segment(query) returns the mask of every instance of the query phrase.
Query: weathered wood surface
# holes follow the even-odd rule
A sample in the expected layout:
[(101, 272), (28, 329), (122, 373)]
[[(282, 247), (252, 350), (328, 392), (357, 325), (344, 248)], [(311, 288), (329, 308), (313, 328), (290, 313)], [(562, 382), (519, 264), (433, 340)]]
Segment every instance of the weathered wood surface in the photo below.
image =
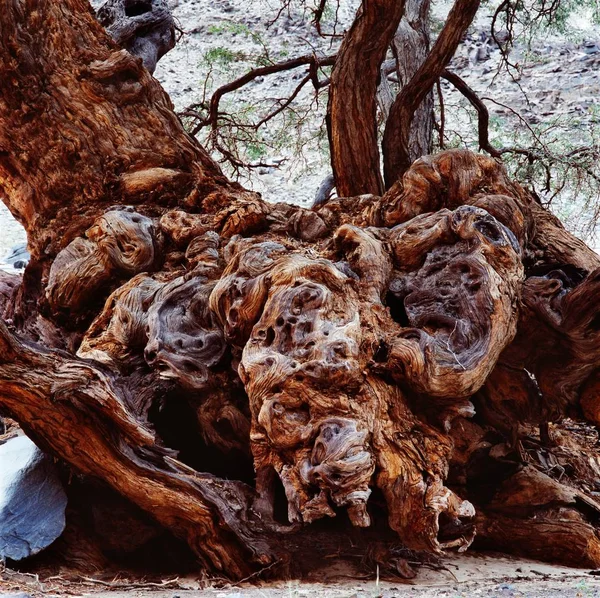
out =
[[(404, 545), (437, 553), (452, 548), (466, 550), (478, 533), (490, 545), (511, 549), (505, 530), (518, 529), (519, 551), (541, 558), (599, 565), (596, 504), (587, 495), (595, 477), (590, 446), (568, 452), (569, 473), (557, 480), (521, 475), (526, 426), (570, 417), (598, 423), (598, 287), (600, 258), (566, 231), (493, 159), (458, 150), (418, 160), (386, 194), (334, 199), (312, 211), (281, 203), (272, 205), (227, 180), (171, 112), (168, 98), (135, 57), (115, 47), (82, 0), (38, 1), (35, 11), (13, 0), (4, 0), (0, 14), (0, 193), (27, 230), (32, 256), (21, 283), (2, 274), (0, 292), (6, 323), (0, 323), (0, 405), (41, 445), (75, 470), (103, 481), (189, 544), (206, 568), (236, 578), (289, 561), (286, 550), (300, 527), (345, 510), (353, 525), (363, 527), (384, 514)], [(540, 444), (535, 455), (568, 459)], [(279, 513), (277, 494), (282, 485), (288, 515)], [(369, 499), (376, 488), (386, 507)], [(543, 469), (542, 457), (537, 458), (530, 468)]]
[(126, 49), (132, 54), (141, 58), (145, 68), (152, 74), (161, 57), (175, 46), (175, 23), (170, 11), (167, 0), (108, 0), (97, 10), (97, 18), (118, 45)]

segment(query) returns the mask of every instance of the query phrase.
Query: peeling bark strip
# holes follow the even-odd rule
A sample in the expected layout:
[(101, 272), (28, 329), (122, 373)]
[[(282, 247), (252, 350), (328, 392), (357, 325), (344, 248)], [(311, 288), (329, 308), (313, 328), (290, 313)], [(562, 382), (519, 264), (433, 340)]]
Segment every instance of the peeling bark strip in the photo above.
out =
[[(519, 446), (520, 424), (544, 424), (569, 416), (599, 424), (600, 318), (597, 297), (600, 278), (600, 258), (563, 229), (495, 160), (460, 150), (417, 160), (385, 195), (334, 199), (312, 211), (281, 203), (273, 205), (227, 181), (195, 141), (184, 133), (164, 93), (134, 58), (116, 49), (80, 0), (42, 1), (30, 6), (3, 0), (0, 66), (0, 192), (26, 227), (33, 253), (23, 279), (1, 276), (0, 299), (7, 324), (0, 322), (0, 407), (18, 420), (37, 443), (81, 473), (99, 478), (190, 545), (205, 569), (236, 579), (290, 562), (288, 548), (298, 545), (301, 527), (344, 510), (354, 526), (367, 527), (384, 514), (369, 498), (376, 488), (384, 498), (389, 525), (406, 547), (438, 553), (446, 549), (466, 550), (477, 535), (490, 545), (545, 559), (600, 566), (600, 544), (596, 527), (600, 506), (584, 492), (600, 470), (598, 454), (569, 440), (558, 456), (569, 459), (559, 482), (537, 470), (554, 455), (548, 446), (528, 453), (529, 467), (511, 455), (511, 441)], [(283, 487), (288, 517), (279, 510), (277, 486)], [(518, 547), (506, 542), (509, 531), (519, 538)]]

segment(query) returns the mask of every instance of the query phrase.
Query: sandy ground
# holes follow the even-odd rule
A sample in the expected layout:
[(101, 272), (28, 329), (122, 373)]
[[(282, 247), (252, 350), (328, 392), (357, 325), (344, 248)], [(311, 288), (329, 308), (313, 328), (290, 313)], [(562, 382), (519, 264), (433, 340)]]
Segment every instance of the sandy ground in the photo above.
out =
[(578, 598), (600, 596), (600, 578), (585, 570), (553, 566), (529, 560), (519, 560), (499, 555), (470, 554), (457, 556), (444, 560), (444, 568), (436, 571), (422, 567), (414, 580), (376, 581), (376, 572), (363, 579), (344, 579), (337, 563), (327, 563), (322, 570), (315, 571), (309, 580), (302, 582), (294, 580), (269, 583), (253, 586), (247, 583), (238, 586), (205, 587), (195, 578), (168, 579), (145, 586), (143, 582), (121, 579), (102, 582), (85, 577), (73, 583), (57, 576), (41, 582), (31, 575), (3, 572), (0, 576), (0, 596), (4, 593), (28, 592), (33, 596), (91, 596), (98, 598), (193, 598), (197, 597), (226, 598), (388, 598), (410, 596), (422, 598), (436, 598), (440, 597), (467, 598), (478, 596), (506, 598), (537, 598), (558, 596)]

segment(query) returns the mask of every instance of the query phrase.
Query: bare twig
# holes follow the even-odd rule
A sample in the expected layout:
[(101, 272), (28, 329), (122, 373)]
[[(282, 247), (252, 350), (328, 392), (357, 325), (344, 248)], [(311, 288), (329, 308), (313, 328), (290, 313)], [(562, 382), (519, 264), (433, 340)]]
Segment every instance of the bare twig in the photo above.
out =
[(436, 83), (436, 87), (437, 91), (440, 114), (440, 121), (438, 129), (439, 137), (439, 143), (440, 149), (444, 149), (445, 147), (444, 133), (445, 129), (445, 106), (442, 88), (441, 86), (439, 78)]
[[(201, 120), (192, 130), (192, 134), (196, 134), (205, 126), (210, 125), (215, 129), (217, 126), (219, 115), (219, 103), (223, 96), (239, 89), (256, 78), (290, 70), (303, 66), (315, 64), (319, 67), (323, 66), (334, 65), (336, 55), (319, 57), (314, 54), (302, 56), (289, 60), (253, 69), (237, 79), (218, 88), (213, 94), (209, 103), (209, 112), (207, 117)], [(187, 108), (188, 112), (193, 111), (197, 105), (193, 105)]]

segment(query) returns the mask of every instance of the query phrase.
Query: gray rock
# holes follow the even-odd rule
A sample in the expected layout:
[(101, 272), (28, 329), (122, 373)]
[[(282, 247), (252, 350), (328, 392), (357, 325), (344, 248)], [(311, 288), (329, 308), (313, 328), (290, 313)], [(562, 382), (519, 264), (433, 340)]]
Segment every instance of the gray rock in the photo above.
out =
[(330, 197), (332, 192), (335, 187), (335, 179), (333, 174), (329, 174), (324, 178), (319, 187), (316, 193), (315, 198), (312, 205), (313, 208), (318, 206), (326, 202)]
[(48, 546), (60, 536), (65, 526), (65, 512), (67, 498), (57, 473), (53, 460), (45, 454), (26, 436), (17, 436), (0, 445), (0, 559), (20, 560), (36, 554)]
[(21, 269), (25, 268), (30, 259), (30, 254), (28, 253), (26, 244), (22, 243), (14, 246), (6, 257), (5, 262), (11, 265), (17, 269)]

